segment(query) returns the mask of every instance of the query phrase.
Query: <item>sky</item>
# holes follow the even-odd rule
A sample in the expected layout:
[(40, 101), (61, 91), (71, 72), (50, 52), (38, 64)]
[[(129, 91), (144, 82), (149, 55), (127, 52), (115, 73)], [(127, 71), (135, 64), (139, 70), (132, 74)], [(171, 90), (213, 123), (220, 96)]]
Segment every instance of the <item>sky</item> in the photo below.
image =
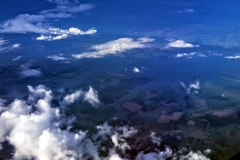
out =
[[(61, 159), (108, 159), (112, 160), (131, 159), (126, 152), (132, 146), (125, 140), (137, 134), (138, 130), (128, 125), (114, 127), (106, 121), (94, 127), (94, 133), (82, 128), (72, 131), (76, 117), (72, 116), (66, 116), (69, 108), (75, 103), (86, 104), (92, 109), (98, 109), (104, 105), (100, 92), (101, 85), (86, 81), (88, 76), (109, 71), (128, 75), (132, 78), (149, 77), (157, 80), (156, 84), (169, 84), (174, 91), (188, 95), (197, 95), (201, 90), (201, 82), (192, 78), (201, 73), (206, 74), (215, 82), (219, 70), (228, 70), (237, 71), (240, 55), (239, 49), (240, 45), (239, 36), (239, 2), (235, 0), (216, 0), (210, 1), (204, 0), (200, 1), (194, 0), (144, 0), (140, 1), (132, 0), (128, 1), (106, 0), (102, 1), (76, 0), (1, 0), (0, 5), (0, 77), (1, 75), (0, 86), (10, 94), (0, 94), (0, 156), (4, 155), (14, 160), (27, 159), (45, 160), (50, 159), (56, 160)], [(155, 152), (140, 152), (133, 158), (139, 160), (166, 159), (170, 157), (178, 157), (178, 159), (198, 159), (205, 160), (212, 149), (207, 149), (203, 151), (193, 150), (183, 155), (184, 147), (177, 151), (166, 145), (163, 150), (156, 149)], [(53, 81), (54, 74), (61, 70), (63, 75), (65, 70), (75, 70), (67, 65), (82, 65), (91, 68), (89, 72), (83, 72), (83, 79), (77, 75), (75, 79), (67, 80), (62, 79)], [(159, 147), (162, 142), (162, 137), (152, 132), (149, 136), (151, 143)], [(3, 152), (6, 143), (11, 146), (11, 156)], [(59, 68), (53, 74), (48, 66), (57, 64)], [(78, 86), (88, 83), (85, 89)], [(45, 82), (51, 78), (51, 85)], [(99, 153), (106, 152), (105, 158)], [(179, 85), (184, 90), (179, 92)], [(52, 101), (58, 100), (57, 105)], [(9, 75), (4, 75), (6, 70)], [(63, 84), (54, 88), (59, 83)], [(175, 136), (174, 130), (171, 134)], [(51, 76), (46, 75), (51, 72)], [(75, 74), (71, 73), (70, 77)]]

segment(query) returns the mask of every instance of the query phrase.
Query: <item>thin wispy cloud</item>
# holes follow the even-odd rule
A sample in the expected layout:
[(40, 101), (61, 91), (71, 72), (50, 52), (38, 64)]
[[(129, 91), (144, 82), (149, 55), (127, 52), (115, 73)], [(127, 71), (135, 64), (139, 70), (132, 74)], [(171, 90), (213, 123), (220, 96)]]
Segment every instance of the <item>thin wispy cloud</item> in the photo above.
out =
[(12, 59), (12, 61), (16, 61), (22, 58), (22, 56), (17, 56), (16, 58)]
[(58, 5), (71, 5), (72, 3), (67, 0), (45, 0), (51, 3), (56, 3)]
[(194, 9), (186, 9), (182, 11), (179, 11), (179, 13), (183, 13), (186, 12), (184, 13), (194, 12)]
[(71, 6), (57, 6), (57, 8), (55, 9), (50, 9), (41, 11), (40, 13), (43, 14), (55, 12), (59, 12), (61, 13), (63, 12), (68, 13), (72, 13), (83, 12), (94, 8), (95, 6), (92, 4), (79, 4), (81, 5)]
[(20, 47), (20, 44), (11, 44), (10, 46), (8, 41), (1, 38), (0, 39), (0, 54), (2, 52), (6, 52), (10, 51), (14, 49), (16, 49)]
[(55, 61), (65, 61), (70, 59), (62, 56), (64, 55), (60, 54), (57, 54), (59, 55), (50, 55), (46, 57), (49, 59), (51, 59)]
[(112, 55), (117, 54), (130, 50), (140, 48), (147, 48), (149, 43), (154, 41), (154, 39), (148, 38), (140, 38), (136, 40), (135, 40), (131, 38), (119, 38), (121, 39), (114, 40), (103, 44), (97, 45), (92, 46), (91, 49), (95, 51), (89, 52), (85, 52), (81, 54), (73, 54), (72, 56), (77, 59), (86, 58), (99, 58), (103, 57), (107, 55)]

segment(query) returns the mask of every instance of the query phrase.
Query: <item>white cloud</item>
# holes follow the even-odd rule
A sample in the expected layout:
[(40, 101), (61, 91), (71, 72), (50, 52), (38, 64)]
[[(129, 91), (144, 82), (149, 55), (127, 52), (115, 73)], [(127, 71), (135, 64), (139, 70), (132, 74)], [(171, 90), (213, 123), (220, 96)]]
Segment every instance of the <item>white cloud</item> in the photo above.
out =
[(136, 67), (134, 67), (133, 72), (136, 73), (140, 73), (140, 70)]
[(188, 94), (194, 94), (194, 93), (198, 94), (198, 92), (200, 89), (200, 82), (198, 80), (190, 84), (189, 85), (188, 87), (185, 83), (181, 82), (179, 82), (182, 87), (186, 92)]
[(197, 53), (195, 52), (191, 52), (189, 53), (179, 53), (174, 57), (179, 58), (185, 57), (190, 58), (191, 58)]
[(77, 28), (71, 27), (73, 28), (70, 28), (66, 30), (61, 29), (57, 28), (49, 28), (47, 33), (36, 38), (36, 40), (44, 40), (51, 41), (56, 40), (65, 39), (72, 35), (85, 35), (89, 34), (91, 35), (97, 32), (98, 31), (94, 29), (90, 29), (86, 31), (83, 31)]
[(167, 147), (165, 147), (165, 151), (159, 151), (159, 150), (155, 153), (156, 152), (152, 152), (145, 154), (141, 153), (137, 155), (139, 156), (136, 157), (136, 160), (166, 160), (168, 158), (172, 157), (173, 152), (171, 148)]
[(60, 54), (58, 55), (50, 55), (46, 57), (49, 59), (51, 59), (55, 61), (62, 61), (67, 60), (69, 59), (64, 57)]
[(184, 156), (182, 156), (181, 155), (180, 160), (186, 160), (184, 159), (193, 160), (211, 160), (208, 158), (199, 151), (196, 152), (196, 153), (192, 151), (190, 153)]
[(69, 104), (73, 103), (77, 100), (83, 95), (83, 91), (81, 90), (77, 90), (79, 91), (75, 91), (74, 93), (67, 95), (63, 98), (63, 103), (65, 104)]
[(119, 127), (115, 129), (115, 133), (111, 136), (111, 139), (113, 143), (115, 148), (120, 148), (124, 153), (126, 149), (131, 149), (131, 148), (128, 144), (124, 139), (125, 138), (126, 138), (130, 137), (137, 133), (137, 130), (132, 127), (126, 126), (122, 126), (124, 127)]
[(199, 47), (199, 45), (194, 45), (190, 43), (186, 43), (185, 41), (181, 40), (176, 40), (176, 41), (168, 43), (166, 47), (167, 48), (188, 48)]
[[(188, 53), (179, 53), (175, 56), (173, 57), (178, 58), (184, 58), (182, 57), (187, 58), (191, 58), (195, 56), (200, 57), (207, 57), (207, 55), (202, 53), (192, 52)], [(215, 55), (209, 55), (212, 56), (217, 56)]]
[(100, 103), (100, 100), (99, 100), (97, 91), (93, 90), (93, 89), (91, 86), (88, 91), (88, 93), (87, 91), (84, 95), (84, 101), (88, 102), (90, 104), (95, 108), (97, 108)]
[(83, 99), (83, 101), (87, 102), (93, 106), (95, 108), (97, 108), (100, 103), (100, 102), (97, 91), (93, 90), (93, 89), (91, 86), (87, 92), (81, 91), (83, 90), (78, 90), (71, 94), (67, 95), (63, 98), (62, 104), (64, 105), (68, 105), (73, 103), (81, 98)]
[(20, 67), (20, 72), (19, 72), (22, 77), (25, 77), (38, 76), (42, 75), (42, 72), (40, 70), (34, 69), (30, 69), (29, 66), (30, 68), (30, 64), (28, 63), (24, 63), (26, 64), (22, 64)]
[(159, 135), (159, 137), (156, 137), (156, 133), (152, 132), (151, 133), (149, 137), (151, 138), (152, 143), (157, 144), (155, 145), (160, 146), (162, 141), (162, 139)]
[(210, 149), (206, 149), (203, 153), (207, 155), (208, 154), (212, 153), (212, 150)]
[(15, 58), (11, 60), (14, 61), (18, 60), (22, 58), (22, 56), (18, 56)]
[(240, 59), (240, 55), (237, 55), (233, 56), (226, 56), (223, 58), (232, 59)]
[(74, 54), (72, 55), (73, 57), (78, 59), (85, 58), (99, 58), (103, 57), (107, 55), (116, 54), (127, 51), (128, 50), (140, 48), (144, 48), (148, 47), (147, 43), (153, 41), (153, 39), (147, 38), (140, 38), (135, 41), (131, 38), (121, 38), (116, 40), (110, 41), (106, 43), (98, 45), (95, 45), (91, 47), (91, 48), (96, 51), (91, 52), (87, 52), (80, 54)]

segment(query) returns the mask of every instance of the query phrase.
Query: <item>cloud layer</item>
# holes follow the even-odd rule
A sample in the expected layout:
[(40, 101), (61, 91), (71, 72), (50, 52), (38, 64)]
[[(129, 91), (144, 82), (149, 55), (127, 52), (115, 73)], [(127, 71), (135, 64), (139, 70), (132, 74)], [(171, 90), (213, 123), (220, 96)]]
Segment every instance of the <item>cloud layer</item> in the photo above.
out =
[[(13, 159), (34, 159), (43, 160), (50, 159), (54, 160), (65, 159), (87, 159), (92, 158), (98, 160), (102, 159), (99, 153), (99, 149), (104, 145), (110, 146), (109, 154), (107, 159), (116, 157), (120, 157), (115, 152), (114, 148), (118, 147), (124, 151), (128, 145), (126, 142), (119, 144), (119, 139), (130, 137), (138, 131), (131, 127), (125, 126), (114, 128), (105, 123), (102, 125), (96, 127), (96, 134), (92, 135), (91, 138), (87, 136), (87, 131), (70, 132), (69, 130), (72, 126), (68, 126), (66, 130), (59, 129), (65, 124), (71, 119), (66, 119), (64, 115), (60, 113), (60, 109), (57, 107), (51, 108), (53, 96), (52, 91), (47, 89), (44, 85), (40, 85), (36, 87), (28, 86), (29, 93), (30, 95), (26, 101), (17, 99), (9, 105), (7, 105), (5, 100), (0, 99), (0, 107), (4, 109), (0, 109), (0, 123), (1, 127), (0, 134), (0, 142), (8, 141), (14, 148)], [(75, 100), (76, 96), (72, 98), (65, 98), (65, 100), (70, 101)], [(90, 96), (86, 96), (88, 101)], [(91, 90), (87, 92), (91, 94)]]
[(41, 35), (36, 38), (36, 40), (43, 40), (50, 41), (64, 39), (74, 35), (80, 35), (93, 34), (97, 32), (98, 31), (94, 29), (90, 29), (86, 31), (82, 31), (81, 29), (75, 27), (71, 27), (68, 29), (62, 29), (54, 27), (52, 27), (49, 23), (50, 20), (60, 19), (64, 18), (68, 18), (72, 16), (72, 13), (81, 12), (83, 12), (92, 9), (94, 6), (91, 4), (86, 4), (76, 5), (76, 3), (70, 3), (69, 1), (65, 0), (49, 0), (49, 3), (50, 2), (58, 4), (57, 8), (55, 9), (51, 9), (42, 11), (40, 15), (21, 14), (12, 19), (10, 19), (0, 24), (0, 33), (37, 33)]
[(74, 54), (72, 55), (73, 57), (78, 59), (85, 58), (99, 58), (103, 57), (107, 55), (111, 55), (118, 54), (122, 52), (128, 51), (128, 50), (140, 48), (144, 48), (148, 47), (148, 43), (154, 41), (154, 39), (146, 38), (140, 38), (135, 41), (134, 39), (130, 38), (121, 38), (116, 40), (110, 41), (106, 43), (98, 45), (95, 45), (91, 47), (91, 49), (95, 50), (91, 52), (87, 52), (80, 54)]

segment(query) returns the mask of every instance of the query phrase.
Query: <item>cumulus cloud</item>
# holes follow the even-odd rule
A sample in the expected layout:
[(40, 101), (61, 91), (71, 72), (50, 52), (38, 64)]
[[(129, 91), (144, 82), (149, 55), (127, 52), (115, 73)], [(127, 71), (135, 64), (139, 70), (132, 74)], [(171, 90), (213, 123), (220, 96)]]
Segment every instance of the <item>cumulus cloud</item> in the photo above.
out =
[(1, 127), (0, 136), (0, 140), (3, 141), (7, 140), (10, 144), (14, 146), (15, 150), (13, 154), (13, 159), (30, 159), (35, 158), (40, 160), (51, 159), (76, 159), (79, 155), (77, 154), (78, 150), (77, 146), (79, 141), (80, 141), (85, 137), (86, 133), (84, 132), (72, 133), (66, 130), (60, 130), (58, 125), (60, 116), (58, 108), (51, 108), (52, 93), (51, 90), (47, 90), (44, 86), (39, 86), (35, 88), (29, 86), (30, 95), (36, 98), (36, 101), (33, 103), (26, 101), (17, 99), (9, 105), (7, 110), (1, 113), (0, 120)]
[(176, 41), (168, 43), (166, 47), (167, 48), (190, 48), (199, 47), (199, 45), (194, 45), (190, 43), (186, 43), (185, 41), (181, 40), (176, 40)]
[(134, 67), (133, 70), (134, 73), (140, 73), (140, 70), (136, 67)]
[(207, 149), (202, 153), (206, 154), (206, 155), (211, 153), (213, 151), (211, 149)]
[(87, 92), (81, 91), (83, 90), (78, 90), (73, 93), (66, 95), (63, 99), (62, 104), (67, 105), (71, 104), (80, 99), (81, 97), (83, 101), (87, 102), (93, 106), (95, 108), (97, 108), (100, 103), (100, 102), (97, 91), (93, 90), (93, 89), (91, 86)]
[(146, 38), (140, 38), (136, 40), (134, 40), (131, 38), (119, 38), (121, 39), (114, 40), (103, 44), (97, 45), (92, 46), (91, 49), (96, 50), (92, 52), (87, 52), (80, 54), (74, 54), (72, 55), (73, 57), (78, 59), (85, 58), (99, 58), (103, 57), (107, 55), (112, 55), (127, 51), (128, 50), (140, 48), (144, 48), (148, 47), (148, 42), (150, 42), (154, 41), (154, 39)]
[(16, 61), (22, 58), (22, 56), (17, 56), (16, 58), (12, 59), (12, 61)]
[(77, 100), (83, 95), (83, 91), (81, 90), (77, 90), (79, 91), (76, 91), (73, 93), (66, 95), (63, 99), (63, 103), (65, 104), (69, 104), (73, 103)]
[(159, 137), (156, 136), (156, 133), (152, 132), (151, 133), (149, 137), (151, 138), (152, 143), (157, 144), (155, 145), (160, 146), (162, 141), (162, 139), (159, 135)]
[(195, 152), (191, 151), (191, 152), (184, 156), (182, 155), (180, 158), (180, 160), (186, 160), (184, 159), (193, 160), (211, 160), (208, 158), (203, 154), (199, 151)]
[(237, 55), (233, 56), (226, 56), (223, 58), (232, 59), (240, 59), (240, 55)]
[(20, 67), (20, 72), (19, 72), (22, 77), (27, 77), (38, 76), (42, 75), (42, 74), (41, 70), (37, 69), (30, 69), (30, 66), (32, 66), (28, 63), (24, 63), (26, 64), (22, 64)]
[(97, 91), (93, 90), (93, 89), (91, 86), (88, 91), (88, 93), (87, 91), (84, 95), (84, 101), (88, 102), (90, 104), (95, 107), (100, 104), (100, 100), (99, 100)]
[[(5, 110), (1, 110), (0, 115), (0, 123), (1, 127), (0, 134), (0, 142), (8, 141), (14, 148), (13, 159), (24, 159), (28, 160), (33, 159), (43, 160), (50, 159), (54, 160), (65, 159), (93, 159), (97, 160), (104, 159), (98, 151), (103, 150), (108, 154), (104, 157), (108, 159), (121, 158), (115, 151), (116, 147), (124, 152), (129, 145), (127, 143), (124, 139), (132, 136), (138, 131), (129, 126), (122, 126), (113, 128), (106, 123), (96, 127), (96, 134), (88, 134), (88, 131), (83, 131), (79, 130), (74, 132), (69, 132), (69, 126), (65, 129), (61, 129), (61, 125), (72, 125), (65, 122), (70, 120), (60, 113), (60, 108), (56, 107), (53, 108), (51, 103), (53, 98), (52, 91), (41, 85), (36, 87), (28, 86), (29, 94), (30, 94), (26, 101), (17, 99), (8, 105), (6, 105), (4, 100), (0, 100), (0, 105), (5, 105)], [(107, 146), (109, 150), (104, 150)]]
[(173, 152), (171, 148), (167, 147), (166, 146), (164, 151), (156, 150), (156, 152), (152, 152), (145, 154), (142, 153), (138, 154), (138, 157), (137, 155), (136, 160), (165, 160), (172, 157)]
[(179, 82), (181, 86), (186, 92), (188, 94), (194, 94), (194, 93), (198, 94), (198, 92), (200, 89), (200, 83), (198, 80), (192, 83), (187, 86), (185, 83), (181, 82)]

